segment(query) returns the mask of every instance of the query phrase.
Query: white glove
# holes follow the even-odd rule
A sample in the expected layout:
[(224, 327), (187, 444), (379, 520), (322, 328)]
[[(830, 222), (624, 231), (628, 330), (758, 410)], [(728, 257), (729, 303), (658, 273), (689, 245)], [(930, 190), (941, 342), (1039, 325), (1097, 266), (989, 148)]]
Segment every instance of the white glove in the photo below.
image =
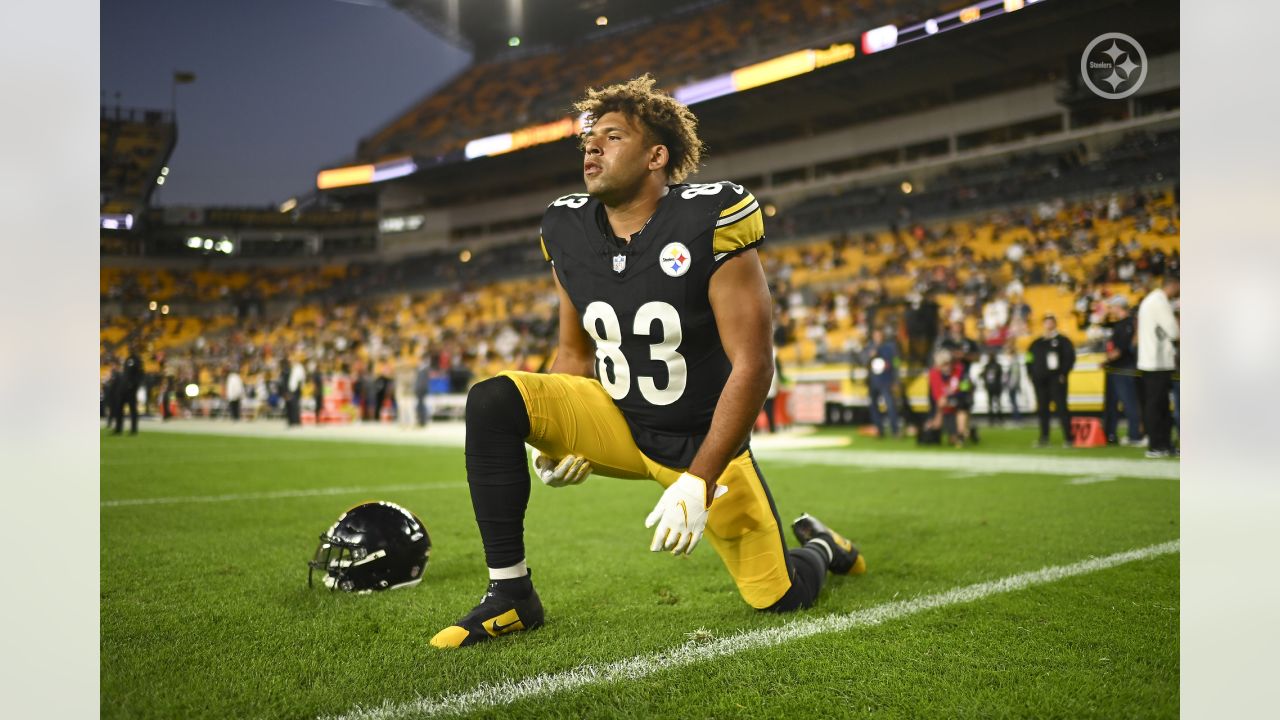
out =
[(544, 454), (533, 448), (531, 453), (534, 470), (545, 484), (551, 487), (562, 487), (566, 485), (574, 485), (583, 482), (591, 473), (593, 469), (591, 464), (586, 458), (571, 454), (558, 461)]
[[(688, 554), (698, 545), (707, 521), (708, 510), (706, 502), (706, 481), (685, 471), (672, 485), (667, 488), (653, 510), (647, 517), (645, 523), (646, 529), (658, 524), (649, 550), (656, 552), (662, 549), (670, 549), (673, 555)], [(719, 497), (727, 491), (727, 487), (719, 486), (714, 497)]]

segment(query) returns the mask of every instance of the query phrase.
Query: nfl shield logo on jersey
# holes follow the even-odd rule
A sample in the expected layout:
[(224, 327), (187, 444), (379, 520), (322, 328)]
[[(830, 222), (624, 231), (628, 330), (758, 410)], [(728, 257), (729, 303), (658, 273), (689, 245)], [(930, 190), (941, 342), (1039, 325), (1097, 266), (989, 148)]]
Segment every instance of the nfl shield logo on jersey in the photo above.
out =
[(612, 268), (615, 273), (621, 273), (625, 270), (627, 257), (625, 254), (619, 254), (612, 257)]
[(683, 243), (674, 242), (665, 246), (660, 255), (659, 264), (664, 273), (672, 277), (679, 277), (685, 274), (691, 265), (691, 256), (688, 249)]

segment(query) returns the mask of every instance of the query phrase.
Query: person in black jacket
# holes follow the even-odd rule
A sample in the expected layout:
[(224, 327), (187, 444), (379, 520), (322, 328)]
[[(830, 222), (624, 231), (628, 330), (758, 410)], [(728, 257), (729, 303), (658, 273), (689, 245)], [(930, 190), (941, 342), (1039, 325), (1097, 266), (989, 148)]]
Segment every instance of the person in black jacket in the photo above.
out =
[(1026, 364), (1036, 395), (1040, 432), (1037, 446), (1047, 446), (1049, 442), (1050, 404), (1054, 405), (1062, 426), (1064, 447), (1072, 447), (1071, 426), (1067, 400), (1068, 394), (1068, 376), (1075, 363), (1075, 349), (1070, 340), (1058, 333), (1056, 318), (1052, 313), (1044, 316), (1044, 335), (1031, 343), (1026, 356)]
[(118, 390), (116, 394), (115, 427), (113, 434), (121, 434), (123, 430), (123, 413), (125, 405), (129, 406), (130, 414), (130, 435), (136, 435), (138, 431), (138, 413), (137, 394), (142, 382), (143, 373), (142, 360), (132, 348), (124, 363)]

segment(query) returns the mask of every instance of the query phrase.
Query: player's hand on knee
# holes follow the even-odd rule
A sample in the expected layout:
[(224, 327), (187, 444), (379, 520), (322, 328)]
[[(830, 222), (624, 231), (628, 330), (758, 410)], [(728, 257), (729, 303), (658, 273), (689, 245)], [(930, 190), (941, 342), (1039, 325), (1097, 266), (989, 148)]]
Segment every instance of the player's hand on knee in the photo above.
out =
[[(653, 510), (647, 517), (645, 523), (646, 528), (657, 526), (650, 546), (650, 551), (670, 550), (673, 555), (690, 554), (699, 542), (706, 525), (708, 512), (706, 483), (703, 479), (686, 472), (667, 488)], [(716, 498), (723, 494), (723, 489), (717, 489)]]
[(533, 448), (532, 453), (532, 459), (534, 470), (545, 484), (551, 487), (560, 487), (579, 484), (585, 480), (591, 473), (593, 469), (589, 461), (584, 457), (570, 454), (560, 459), (550, 457)]

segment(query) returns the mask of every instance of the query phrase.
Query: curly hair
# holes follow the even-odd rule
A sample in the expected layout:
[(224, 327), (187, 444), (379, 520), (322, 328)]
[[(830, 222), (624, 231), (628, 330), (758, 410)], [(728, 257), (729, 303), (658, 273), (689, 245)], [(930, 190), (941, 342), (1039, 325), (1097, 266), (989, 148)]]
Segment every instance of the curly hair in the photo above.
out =
[(647, 73), (629, 81), (597, 89), (588, 87), (586, 97), (574, 103), (575, 113), (586, 113), (585, 124), (587, 128), (608, 112), (619, 112), (639, 122), (649, 134), (652, 141), (667, 147), (670, 158), (667, 167), (668, 175), (672, 182), (678, 183), (697, 171), (703, 151), (703, 144), (697, 134), (697, 118), (689, 109), (666, 92), (655, 88), (656, 80)]

